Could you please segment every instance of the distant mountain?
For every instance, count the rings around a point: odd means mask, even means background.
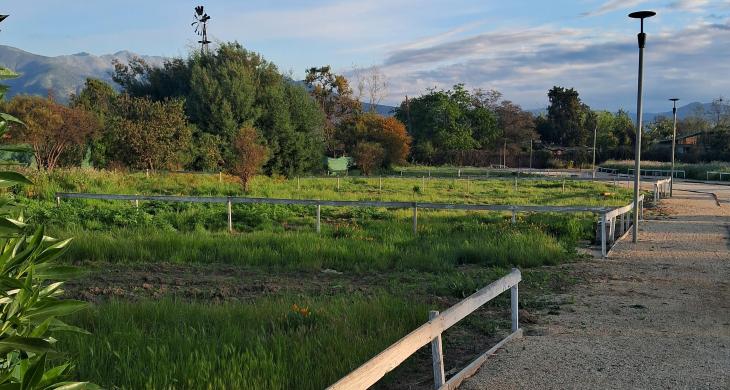
[[[688,104],[678,107],[677,112],[678,119],[683,119],[691,116],[702,115],[706,116],[713,112],[711,103],[692,102]],[[672,111],[652,113],[650,112],[644,112],[643,117],[643,121],[647,123],[652,121],[656,118],[662,116],[668,118],[672,118]],[[541,109],[534,109],[526,110],[537,116],[543,114],[547,114],[547,108]],[[633,119],[637,118],[635,112],[629,112],[629,116]]]
[[[394,116],[395,114],[396,107],[378,104],[372,105],[372,107],[369,103],[361,102],[363,111],[368,112],[372,111],[373,107],[375,112],[383,116]]]
[[[78,92],[88,77],[95,78],[111,82],[112,62],[115,58],[122,62],[127,62],[137,54],[126,51],[120,51],[113,54],[97,56],[86,53],[49,57],[30,53],[13,47],[0,45],[0,65],[10,69],[21,75],[19,78],[3,81],[10,86],[9,96],[20,94],[47,95],[50,90],[60,100],[67,100],[70,94]],[[161,65],[165,58],[154,56],[140,56],[152,65]]]

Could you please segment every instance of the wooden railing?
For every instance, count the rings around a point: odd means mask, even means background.
[[[456,389],[464,380],[473,375],[486,360],[507,342],[522,336],[522,331],[519,327],[518,314],[518,284],[521,280],[521,272],[517,269],[513,269],[511,273],[483,288],[445,311],[441,313],[431,311],[428,322],[413,331],[332,385],[327,389],[334,390],[345,389],[349,390],[366,389],[373,385],[421,348],[430,343],[431,344],[435,389]],[[459,372],[447,380],[444,373],[444,368],[442,348],[442,333],[473,312],[491,300],[507,290],[511,290],[511,334],[484,353]]]

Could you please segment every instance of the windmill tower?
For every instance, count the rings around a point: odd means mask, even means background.
[[[195,7],[194,22],[190,25],[195,27],[194,32],[202,38],[197,42],[201,44],[201,54],[206,54],[208,51],[208,44],[211,43],[208,39],[207,34],[207,22],[212,18],[206,13],[204,13],[204,7],[202,6]]]

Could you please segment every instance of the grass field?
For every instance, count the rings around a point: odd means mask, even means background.
[[[235,234],[227,233],[225,205],[142,202],[139,208],[127,202],[64,200],[58,208],[53,198],[56,191],[73,192],[220,196],[236,195],[285,198],[415,201],[494,204],[619,206],[630,202],[628,191],[597,183],[567,181],[564,192],[561,181],[519,181],[516,188],[512,180],[471,181],[444,179],[385,179],[381,191],[379,178],[341,178],[339,191],[333,178],[286,179],[257,177],[246,194],[232,177],[215,175],[120,173],[86,170],[73,170],[31,175],[35,183],[15,193],[30,220],[46,224],[55,236],[77,238],[64,260],[87,269],[87,275],[69,285],[68,295],[95,302],[93,309],[77,316],[73,321],[93,332],[91,336],[64,337],[64,347],[77,358],[79,376],[112,388],[286,388],[319,389],[331,383],[425,321],[429,309],[442,310],[508,272],[514,265],[524,269],[522,307],[537,311],[556,312],[561,304],[541,300],[546,291],[562,291],[573,280],[558,265],[580,258],[575,248],[593,238],[594,216],[589,214],[520,214],[515,225],[507,214],[457,211],[419,212],[419,235],[411,233],[410,211],[367,208],[322,208],[323,233],[314,233],[314,207],[236,204],[233,211]],[[481,352],[509,329],[506,297],[502,297],[445,336],[448,364],[455,368]],[[428,389],[428,353],[421,353],[385,381],[384,388],[400,388],[415,381]]]

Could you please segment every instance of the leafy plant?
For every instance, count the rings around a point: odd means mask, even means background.
[[[43,227],[37,227],[32,235],[26,234],[30,229],[12,199],[4,198],[0,200],[0,388],[9,390],[44,389],[89,389],[98,387],[87,382],[76,382],[68,381],[74,369],[73,365],[62,358],[53,347],[57,340],[50,334],[62,331],[85,332],[63,322],[59,318],[77,311],[87,306],[84,302],[60,299],[63,283],[51,281],[68,275],[71,270],[67,267],[55,265],[54,261],[66,251],[71,240],[58,240],[45,236]],[[0,189],[20,184],[32,184],[26,177],[16,172],[0,172]],[[24,125],[19,119],[0,112],[0,139],[7,133],[9,123]],[[59,360],[60,364],[53,366],[51,362]]]

